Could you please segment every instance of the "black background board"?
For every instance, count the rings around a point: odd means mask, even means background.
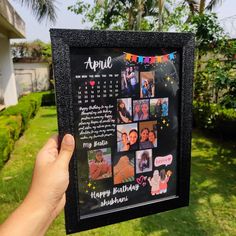
[[[119,31],[99,31],[51,29],[54,74],[56,83],[56,95],[59,132],[60,138],[66,133],[72,133],[76,139],[76,148],[70,164],[70,183],[66,194],[67,200],[65,211],[66,229],[67,233],[72,233],[163,211],[169,210],[188,205],[189,199],[190,164],[191,145],[192,99],[192,86],[194,51],[194,35],[189,33],[163,33]],[[95,178],[92,173],[92,165],[99,166],[95,157],[98,150],[101,150],[106,161],[105,169],[110,169],[103,175]],[[137,146],[131,145],[131,136],[127,135],[129,141],[128,150],[122,150],[122,132],[131,130],[136,129],[139,136]],[[151,146],[150,142],[141,143],[141,129],[147,127],[157,135],[157,142]],[[130,116],[128,122],[122,120],[117,110],[119,101],[124,102]],[[148,118],[143,119],[143,114],[135,116],[134,109],[137,102],[140,106],[140,110],[148,104]],[[144,152],[149,155],[149,165],[142,168],[140,167],[141,157]],[[107,61],[107,68],[91,68],[93,61]],[[153,191],[154,172],[160,182],[158,191]],[[129,160],[124,166],[129,166],[126,178],[126,172],[120,172],[120,165]],[[157,114],[155,105],[162,102],[162,112]],[[136,77],[136,84],[127,78],[133,73]],[[145,91],[144,84],[148,81],[149,95]],[[100,116],[109,117],[101,120]]]

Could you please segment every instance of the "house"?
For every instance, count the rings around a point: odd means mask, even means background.
[[[33,92],[41,91],[45,91],[49,89],[50,87],[50,65],[47,60],[42,59],[38,58],[14,58],[13,61],[17,92],[18,96],[26,95],[27,94]]]
[[[25,23],[15,10],[7,0],[1,0],[0,3],[0,107],[14,105],[17,103],[18,99],[14,72],[12,59],[10,47],[10,39],[25,38]]]

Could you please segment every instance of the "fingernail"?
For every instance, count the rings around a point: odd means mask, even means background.
[[[67,133],[64,137],[64,138],[63,142],[68,145],[74,145],[74,139],[72,135],[68,134]]]

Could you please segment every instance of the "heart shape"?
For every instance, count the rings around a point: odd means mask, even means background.
[[[142,175],[138,178],[136,178],[137,183],[140,185],[142,185],[144,182],[145,180],[146,182],[147,176],[144,176]]]
[[[93,86],[95,85],[95,81],[90,81],[90,85]]]

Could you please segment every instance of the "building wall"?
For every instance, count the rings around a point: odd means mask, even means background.
[[[8,106],[17,104],[17,94],[15,80],[13,65],[10,48],[10,44],[9,39],[2,34],[0,34],[0,94],[2,93],[3,98],[4,100],[5,106]]]
[[[31,92],[42,91],[48,90],[50,85],[49,81],[50,77],[49,70],[49,65],[46,63],[22,63],[16,62],[18,63],[14,63],[14,68],[16,80],[16,84],[18,96],[20,96]]]

